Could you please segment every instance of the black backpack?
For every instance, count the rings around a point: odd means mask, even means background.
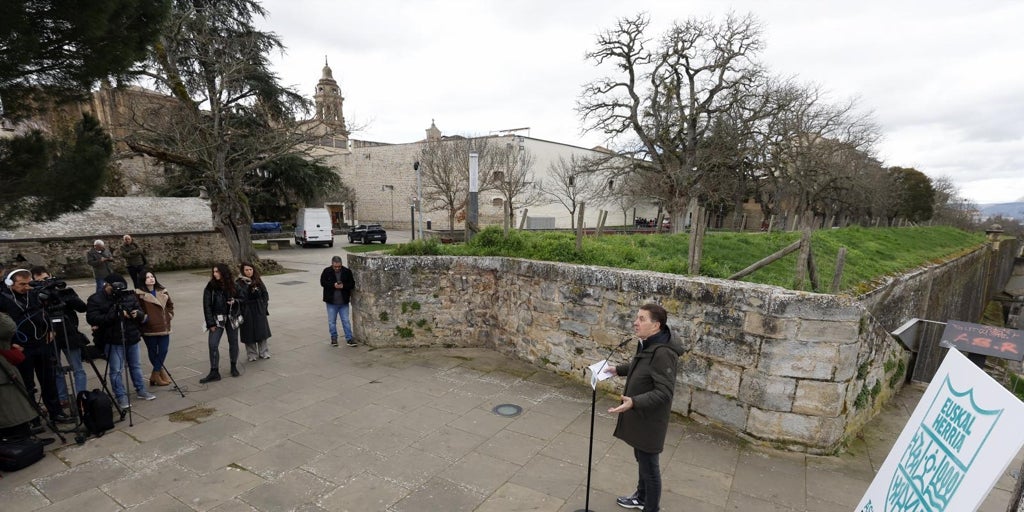
[[[83,423],[90,434],[98,437],[114,427],[113,414],[113,404],[109,397],[97,388],[90,391],[84,390],[78,393],[77,398],[78,409],[80,413]]]
[[[29,438],[17,440],[0,440],[0,471],[6,471],[10,472],[19,470],[32,464],[43,458],[44,455],[43,444],[37,440]]]

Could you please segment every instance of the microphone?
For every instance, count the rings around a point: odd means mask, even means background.
[[[633,338],[632,336],[628,336],[624,338],[624,340],[617,346],[617,350],[625,347]]]

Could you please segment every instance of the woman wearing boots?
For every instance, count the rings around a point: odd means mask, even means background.
[[[268,309],[269,295],[258,271],[250,263],[241,263],[240,268],[240,276],[236,282],[236,287],[243,320],[239,330],[241,341],[245,344],[248,361],[252,362],[258,359],[268,359],[270,356],[267,339],[271,336],[268,320]]]
[[[219,344],[223,334],[227,331],[229,350],[231,376],[236,377],[240,375],[237,368],[237,359],[239,354],[237,323],[233,322],[236,317],[240,317],[238,305],[236,303],[237,294],[229,267],[225,264],[217,264],[212,268],[211,278],[204,291],[203,300],[204,315],[208,334],[208,342],[210,363],[211,369],[209,374],[198,382],[205,383],[220,380],[219,365]]]
[[[146,345],[149,359],[153,367],[150,382],[150,386],[166,386],[171,383],[169,375],[164,367],[165,360],[168,354],[169,338],[171,331],[171,321],[174,314],[172,301],[167,291],[158,281],[152,272],[145,272],[143,280],[143,288],[136,290],[139,302],[147,318],[142,327],[143,339]]]

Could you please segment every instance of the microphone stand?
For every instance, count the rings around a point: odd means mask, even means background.
[[[587,476],[585,507],[582,509],[578,509],[574,512],[593,512],[589,507],[590,492],[591,486],[592,463],[594,435],[596,404],[596,381],[592,387],[592,396],[590,426],[590,435],[588,453]],[[625,338],[622,342],[610,350],[604,360],[605,363],[594,376],[595,379],[608,365],[613,354],[620,349],[624,348],[634,337],[630,336]]]

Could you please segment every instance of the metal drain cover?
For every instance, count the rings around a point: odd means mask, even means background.
[[[502,404],[495,406],[492,410],[495,414],[506,417],[514,417],[519,415],[522,411],[522,407],[512,404]]]

